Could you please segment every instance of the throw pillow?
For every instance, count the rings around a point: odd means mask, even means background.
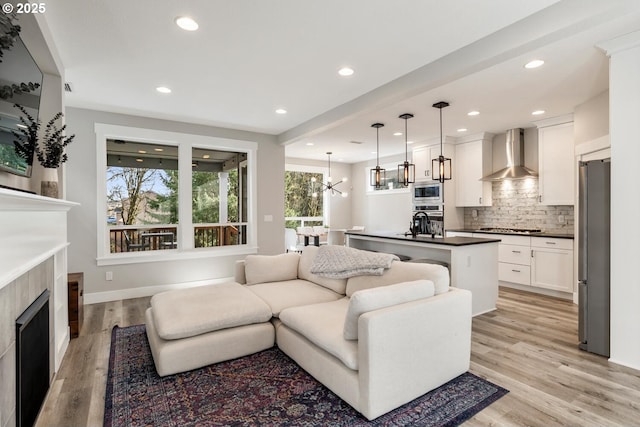
[[[287,253],[278,255],[248,255],[245,259],[245,266],[246,284],[249,285],[260,283],[294,280],[298,278],[298,266],[300,255],[296,253]]]
[[[345,339],[350,340],[358,340],[358,320],[361,314],[371,311],[416,300],[430,297],[434,295],[434,285],[432,281],[423,279],[414,281],[398,283],[391,285],[357,291],[351,296],[347,313],[345,319],[344,330],[343,334]]]

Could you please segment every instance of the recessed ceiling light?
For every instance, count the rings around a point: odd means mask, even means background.
[[[338,74],[345,77],[350,76],[354,74],[354,70],[352,68],[348,67],[344,67],[338,70]]]
[[[136,158],[136,162],[143,162],[143,159],[141,158]]]
[[[414,143],[414,141],[408,141],[405,143],[409,144],[409,145]]]
[[[167,94],[172,92],[170,88],[164,86],[160,86],[156,88],[157,91],[164,94]]]
[[[162,152],[165,150],[162,148],[154,148],[154,151],[158,152]]]
[[[457,129],[457,132],[465,132],[469,129],[465,128],[461,128]]]
[[[201,157],[204,159],[209,159],[210,157],[210,155],[209,154],[205,154]]]
[[[287,113],[287,110],[286,110],[282,108],[279,108],[275,110],[275,113],[280,114],[282,115]]]
[[[404,134],[401,132],[396,132],[392,135],[397,136],[401,136]]]
[[[141,154],[145,154],[148,152],[144,150],[138,150],[138,153]]]
[[[530,61],[531,62],[526,63],[524,67],[528,69],[532,69],[537,68],[543,65],[545,61],[538,59]]]
[[[530,113],[533,115],[541,115],[545,113],[545,110],[537,110]]]
[[[315,144],[312,142],[308,142],[307,141],[306,146],[312,146]]]
[[[480,114],[480,113],[481,112],[473,110],[475,111],[471,111],[466,114],[469,116],[476,116]]]
[[[184,30],[189,31],[193,31],[198,30],[199,26],[196,21],[189,17],[183,16],[182,17],[178,17],[174,20],[178,26]]]

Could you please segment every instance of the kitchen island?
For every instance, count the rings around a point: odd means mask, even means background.
[[[346,245],[354,248],[402,255],[411,258],[410,262],[420,262],[420,260],[430,260],[448,264],[451,277],[451,286],[472,291],[472,312],[474,316],[495,310],[498,293],[498,245],[500,239],[490,238],[460,237],[434,238],[429,236],[421,235],[414,237],[400,233],[350,232],[346,232]]]

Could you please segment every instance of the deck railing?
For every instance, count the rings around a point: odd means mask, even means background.
[[[178,230],[176,225],[134,225],[132,226],[118,226],[109,228],[110,253],[178,249]],[[194,248],[200,248],[233,245],[246,244],[247,228],[247,223],[231,223],[229,224],[210,224],[194,225]]]

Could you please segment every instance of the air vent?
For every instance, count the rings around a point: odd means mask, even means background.
[[[71,82],[65,82],[64,85],[64,90],[69,93],[73,92],[73,87]]]
[[[353,141],[349,141],[350,143],[360,145],[364,143],[360,141],[355,141],[351,140]]]

